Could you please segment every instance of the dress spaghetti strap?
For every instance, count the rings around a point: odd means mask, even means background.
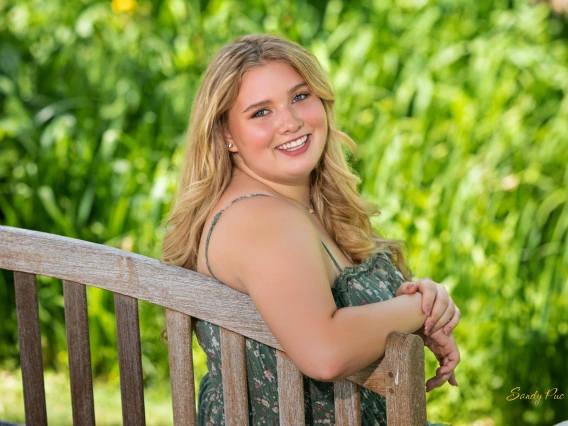
[[[321,241],[324,247],[336,266],[340,273],[342,273],[342,269],[325,244]]]
[[[205,253],[206,263],[208,269],[210,273],[214,278],[218,280],[218,279],[213,273],[210,267],[208,259],[208,248],[209,242],[214,226],[215,226],[224,210],[226,209],[235,202],[240,200],[244,198],[248,198],[254,196],[271,196],[267,194],[256,193],[252,193],[243,195],[235,199],[228,204],[215,215],[208,233],[206,241]],[[321,241],[324,247],[338,269],[340,273],[343,271],[337,262],[323,242]]]

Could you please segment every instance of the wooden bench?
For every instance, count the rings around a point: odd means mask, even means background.
[[[192,322],[197,318],[220,326],[225,416],[227,426],[249,424],[246,378],[245,336],[277,349],[277,365],[280,419],[281,425],[304,425],[304,412],[302,374],[285,354],[257,311],[249,296],[238,292],[210,277],[137,254],[102,245],[46,233],[4,226],[0,226],[0,268],[14,271],[14,276],[26,423],[35,426],[46,425],[47,421],[37,297],[36,274],[61,279],[63,287],[74,425],[95,425],[87,312],[86,285],[114,292],[123,419],[123,425],[145,425],[144,400],[137,299],[143,300],[166,308],[166,314],[174,425],[196,425],[196,408],[191,338]],[[385,356],[351,377],[334,382],[336,425],[357,425],[361,423],[359,385],[386,397],[388,424],[395,426],[426,425],[424,346],[421,337],[411,334],[391,333],[387,340]]]

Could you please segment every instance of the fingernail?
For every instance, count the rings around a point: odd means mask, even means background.
[[[431,308],[430,306],[426,306],[426,313],[429,317],[431,309]]]
[[[433,324],[434,323],[428,322],[425,327],[426,333],[426,334],[430,334],[432,332]]]
[[[445,328],[444,331],[444,332],[447,336],[448,334],[449,336],[450,330],[449,328]]]

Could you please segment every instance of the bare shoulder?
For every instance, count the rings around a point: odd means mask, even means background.
[[[236,202],[223,215],[234,209],[226,218],[225,225],[228,230],[229,245],[233,258],[232,268],[269,328],[293,361],[303,373],[311,377],[320,379],[328,376],[334,337],[331,326],[331,320],[337,308],[329,286],[325,257],[317,230],[306,213],[288,201],[276,197],[259,196]]]
[[[274,196],[253,196],[240,199],[234,202],[222,214],[224,227],[222,233],[227,237],[226,247],[230,247],[234,259],[239,280],[246,286],[247,277],[256,273],[259,269],[268,268],[275,264],[284,261],[290,252],[302,252],[308,261],[314,262],[319,259],[325,271],[325,264],[321,258],[321,251],[318,232],[305,212],[290,202]]]
[[[318,233],[307,215],[291,202],[277,197],[266,194],[254,196],[236,196],[228,205],[224,205],[211,234],[208,246],[208,263],[215,277],[229,286],[247,294],[246,286],[247,276],[254,274],[261,269],[270,269],[271,265],[282,260],[285,252],[303,250],[309,258],[321,259],[321,264],[325,267],[321,254]],[[259,246],[261,253],[257,252]],[[204,244],[206,239],[204,234]]]

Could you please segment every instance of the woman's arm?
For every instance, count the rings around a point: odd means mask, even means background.
[[[330,381],[340,376],[362,369],[383,355],[387,336],[391,331],[412,332],[419,329],[425,318],[421,310],[422,294],[409,295],[369,305],[337,309],[330,287],[330,279],[327,274],[327,264],[329,258],[322,245],[317,230],[306,213],[288,202],[274,197],[251,197],[244,203],[237,203],[225,213],[221,222],[217,241],[213,240],[211,244],[222,244],[221,254],[226,253],[225,258],[217,256],[217,263],[230,270],[249,295],[268,327],[292,361],[302,373],[317,380]]]
[[[362,306],[348,307],[337,310],[333,316],[332,326],[337,337],[337,343],[334,354],[335,363],[328,375],[328,381],[334,381],[348,377],[366,367],[373,362],[384,355],[387,337],[392,332],[412,333],[420,329],[426,317],[421,308],[422,296],[419,292],[411,295],[405,295],[381,302]]]

